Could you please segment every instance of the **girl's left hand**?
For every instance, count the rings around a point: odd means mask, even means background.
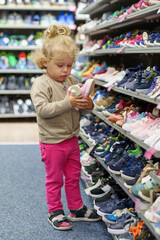
[[[94,105],[92,99],[89,97],[83,97],[88,100],[88,105],[87,103],[86,109],[90,110],[93,109]]]

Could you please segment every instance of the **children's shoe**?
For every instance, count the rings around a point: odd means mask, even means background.
[[[156,223],[155,222],[154,228],[156,233],[160,236],[160,222]]]
[[[99,217],[98,214],[97,215],[96,210],[88,210],[86,206],[84,204],[80,209],[74,210],[70,210],[70,215],[68,217],[69,220],[73,222],[85,221],[89,222],[93,222],[100,221],[101,219],[100,215]]]
[[[92,92],[94,88],[95,82],[93,79],[88,79],[85,83],[84,85],[80,84],[74,85],[69,87],[68,92],[69,90],[70,95],[74,96],[78,96],[82,94],[84,97],[88,97]]]
[[[68,230],[72,229],[72,228],[71,224],[70,224],[68,219],[64,216],[64,214],[63,210],[59,210],[49,213],[48,220],[49,224],[51,224],[55,229],[60,230]]]

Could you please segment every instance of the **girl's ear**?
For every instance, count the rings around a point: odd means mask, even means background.
[[[47,67],[47,63],[48,63],[46,58],[44,56],[43,58],[42,56],[41,61],[43,65],[43,66]]]

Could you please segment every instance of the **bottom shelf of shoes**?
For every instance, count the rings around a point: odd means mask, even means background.
[[[122,177],[117,176],[109,171],[106,164],[103,161],[98,155],[94,153],[94,156],[104,168],[117,183],[126,193],[133,201],[135,204],[135,208],[137,212],[139,217],[143,220],[148,228],[155,238],[153,238],[153,240],[155,239],[160,240],[160,236],[155,232],[154,225],[149,221],[148,220],[144,215],[144,211],[141,211],[139,208],[140,204],[144,205],[143,204],[143,202],[139,199],[134,196],[124,185],[124,181]],[[82,132],[80,132],[80,137],[85,141],[88,146],[93,146],[93,144],[89,142],[87,138],[84,136]],[[153,178],[159,183],[160,183],[160,180],[157,176],[155,172],[151,172],[150,175]],[[116,235],[112,235],[113,239],[117,240],[118,239]]]
[[[154,224],[149,221],[144,215],[144,212],[142,211],[138,213],[138,216],[144,221],[146,225],[155,237],[157,240],[160,240],[160,235],[159,235],[155,232],[154,225]]]

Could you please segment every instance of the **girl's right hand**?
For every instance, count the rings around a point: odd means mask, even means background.
[[[84,96],[83,95],[75,96],[70,96],[68,92],[67,91],[67,95],[72,106],[72,107],[80,109],[85,109],[88,105],[88,100],[84,98]]]

